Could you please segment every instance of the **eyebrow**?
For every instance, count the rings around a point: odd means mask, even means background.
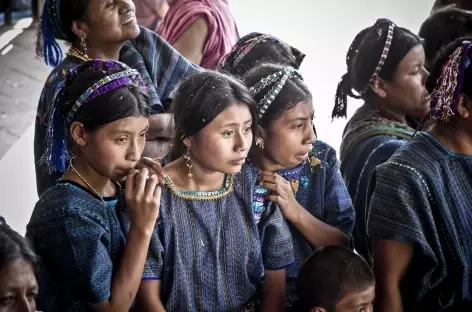
[[[233,122],[229,122],[229,123],[222,125],[221,128],[222,128],[233,126],[237,126],[241,124],[239,123]],[[248,120],[244,122],[242,123],[245,124],[252,122],[252,118]]]
[[[118,134],[118,133],[122,134],[126,134],[131,135],[135,133],[127,130],[121,129],[117,129],[112,131],[112,134]],[[139,133],[149,130],[149,126],[147,126],[147,127],[140,131]]]

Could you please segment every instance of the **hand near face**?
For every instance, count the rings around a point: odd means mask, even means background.
[[[145,168],[149,171],[150,175],[156,175],[158,180],[158,184],[162,186],[165,185],[166,181],[167,174],[165,170],[162,166],[162,160],[160,159],[153,159],[146,157],[142,157],[138,162],[138,163],[135,168],[135,169],[140,170]]]
[[[268,194],[267,199],[274,202],[278,204],[285,219],[289,221],[297,220],[300,206],[295,197],[291,184],[277,173],[265,171],[259,171],[259,178],[260,182],[259,185],[273,192],[269,196]]]

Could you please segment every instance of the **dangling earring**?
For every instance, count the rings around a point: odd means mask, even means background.
[[[187,166],[189,171],[188,173],[188,177],[191,178],[193,177],[192,170],[193,164],[190,157],[190,148],[187,148],[186,154],[184,156],[185,161],[186,165]]]
[[[264,145],[263,140],[261,137],[256,137],[255,143],[257,147],[258,147],[262,150],[264,149]]]
[[[84,54],[84,55],[88,57],[87,54],[87,47],[85,37],[82,37],[80,40],[80,45],[81,49]]]

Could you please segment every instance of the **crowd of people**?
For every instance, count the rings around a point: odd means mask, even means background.
[[[344,130],[338,159],[335,148],[316,138],[313,97],[299,70],[306,54],[271,35],[256,32],[240,37],[226,0],[46,0],[38,30],[37,54],[53,67],[39,100],[34,145],[38,198],[23,239],[0,217],[0,312],[38,311],[51,312],[113,311],[328,312],[472,311],[472,127],[469,123],[472,113],[472,15],[467,1],[438,1],[417,34],[383,17],[357,34],[347,52],[345,72],[336,89],[332,118],[346,117],[348,98],[363,99],[363,104],[350,118]],[[59,39],[70,43],[66,53],[60,49]]]

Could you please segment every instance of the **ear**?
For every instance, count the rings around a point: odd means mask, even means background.
[[[457,109],[458,114],[461,118],[466,119],[470,116],[471,103],[471,99],[464,95],[461,95],[459,101]]]
[[[268,138],[267,131],[265,129],[258,125],[259,126],[257,126],[256,137],[260,137],[263,141],[266,141]]]
[[[374,93],[378,95],[379,97],[384,98],[387,96],[386,85],[386,84],[381,78],[377,77],[371,87]]]
[[[80,146],[84,146],[87,145],[87,136],[86,132],[82,123],[76,121],[71,124],[70,129],[70,133],[72,138],[76,144]]]
[[[327,312],[327,310],[323,308],[317,307],[313,308],[312,308],[310,312]]]
[[[89,28],[87,26],[84,22],[77,21],[73,21],[72,26],[72,31],[78,38],[82,38],[86,39]]]
[[[191,148],[192,144],[192,141],[194,141],[190,138],[186,138],[183,140],[183,144],[188,148]]]

